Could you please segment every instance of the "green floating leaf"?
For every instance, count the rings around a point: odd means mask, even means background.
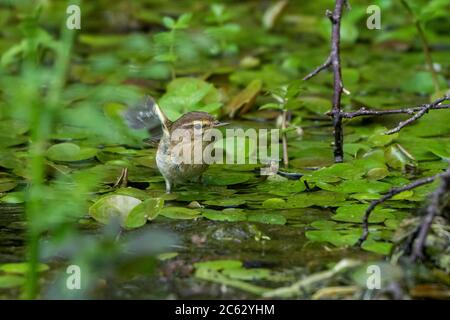
[[[15,179],[9,178],[0,178],[0,192],[6,192],[11,190],[15,188],[18,184],[18,183]]]
[[[358,240],[360,236],[360,232],[357,230],[346,231],[328,230],[312,230],[305,233],[306,237],[310,240],[318,242],[328,242],[338,247],[343,246],[351,246],[355,244]]]
[[[303,96],[300,98],[301,106],[303,107],[314,113],[322,115],[331,110],[332,105],[330,100],[324,98],[312,96]]]
[[[405,150],[400,144],[395,144],[388,147],[385,151],[385,156],[386,162],[391,168],[403,170],[408,166],[411,167],[416,167],[415,159],[411,156],[409,152]]]
[[[340,207],[336,210],[336,214],[331,217],[333,220],[338,221],[346,222],[361,223],[364,215],[369,205],[360,204],[355,205],[349,205]],[[395,210],[391,209],[377,207],[372,212],[369,218],[369,223],[379,223],[383,222],[387,219],[394,219],[396,218],[394,214]]]
[[[145,224],[148,220],[152,220],[156,218],[160,212],[164,205],[164,200],[160,198],[156,198],[152,199],[148,199],[139,204],[130,211],[124,222],[124,226],[127,228],[137,228]]]
[[[229,269],[223,269],[222,274],[229,277],[233,279],[252,281],[257,280],[261,280],[266,279],[270,277],[271,272],[269,269],[259,268],[246,269],[242,268],[233,268]]]
[[[178,256],[180,254],[177,252],[165,252],[157,255],[157,259],[161,261],[166,261],[174,258]]]
[[[213,261],[208,261],[198,262],[194,264],[194,267],[198,269],[203,268],[201,269],[217,270],[232,269],[241,268],[242,266],[242,262],[238,260],[211,260]]]
[[[388,242],[384,242],[376,241],[368,239],[368,240],[363,243],[362,248],[368,251],[374,252],[379,254],[386,255],[390,254],[393,244]]]
[[[8,263],[0,265],[0,271],[2,271],[6,273],[17,274],[25,274],[28,272],[29,268],[29,263],[24,262],[22,263]],[[40,263],[37,267],[37,271],[39,272],[43,272],[49,270],[49,266],[45,264]]]
[[[337,222],[326,220],[317,220],[313,222],[312,221],[311,226],[317,229],[324,230],[330,230],[335,229],[338,224]]]
[[[247,215],[241,210],[229,209],[221,211],[214,210],[208,209],[204,209],[202,212],[202,216],[210,220],[219,221],[226,221],[230,222],[245,221],[247,220]]]
[[[312,192],[304,193],[288,197],[287,200],[287,208],[305,208],[313,206],[321,206],[325,207],[332,206],[337,206],[341,203],[345,201],[346,195],[342,193],[336,192],[320,191]]]
[[[412,77],[409,77],[404,81],[401,82],[401,89],[405,92],[425,94],[432,94],[435,90],[432,74],[430,72],[423,71],[415,73]],[[447,87],[445,78],[438,74],[438,81],[441,87]]]
[[[211,104],[216,104],[216,109],[220,108],[222,98],[220,92],[211,84],[201,79],[193,78],[177,78],[169,83],[166,94],[163,95],[159,101],[160,106],[166,114],[171,120],[175,120],[187,112],[194,111],[204,111],[204,107]],[[214,110],[209,110],[207,111],[211,112]]]
[[[245,204],[246,201],[241,199],[233,198],[228,198],[226,199],[208,200],[204,202],[204,204],[212,206],[227,207],[236,207]]]
[[[90,159],[95,157],[97,153],[97,149],[85,147],[81,147],[73,143],[61,143],[52,146],[47,150],[46,154],[48,158],[54,161],[60,161],[69,162],[80,161]]]
[[[393,134],[389,135],[385,134],[386,131],[389,131],[385,128],[378,128],[380,129],[376,129],[374,133],[368,138],[368,142],[374,146],[378,146],[379,147],[384,146],[389,144],[398,137],[398,133]]]
[[[326,168],[321,169],[315,172],[310,175],[304,176],[304,180],[315,182],[323,182],[330,183],[337,182],[343,179],[351,179],[353,180],[363,176],[366,172],[365,169],[355,165],[351,163],[338,163]]]
[[[168,218],[175,219],[194,219],[199,217],[200,216],[200,212],[199,210],[195,210],[182,207],[166,207],[161,210],[160,215]]]
[[[272,224],[283,225],[285,224],[287,220],[286,219],[283,215],[277,214],[257,213],[259,214],[249,214],[248,217],[248,221],[255,222],[257,222],[267,224]]]
[[[5,197],[0,198],[0,202],[12,204],[20,204],[25,202],[25,196],[23,192],[17,191],[19,192],[10,192],[4,196]]]
[[[21,286],[25,283],[25,278],[21,276],[11,275],[0,275],[0,288],[2,289],[6,289],[13,288]]]
[[[287,205],[285,200],[284,199],[276,198],[271,198],[266,200],[265,200],[262,205],[264,208],[273,209],[279,209],[286,208]]]
[[[367,178],[370,180],[380,180],[384,178],[389,175],[389,171],[387,168],[383,167],[379,168],[374,168],[368,171],[367,174]]]
[[[130,228],[134,228],[142,226],[148,220],[154,219],[161,210],[163,204],[163,200],[158,198],[152,199],[148,199],[143,202],[139,199],[130,196],[120,195],[108,195],[97,200],[89,209],[89,214],[96,220],[106,225],[112,219],[119,219],[123,227]]]
[[[262,87],[262,82],[257,79],[249,83],[247,87],[236,95],[229,103],[226,107],[226,111],[232,119],[237,113],[246,113],[253,106],[254,102]]]
[[[253,175],[249,173],[237,172],[225,172],[213,170],[210,170],[205,173],[203,177],[203,181],[207,184],[220,186],[233,185],[247,182]]]
[[[391,185],[389,183],[378,181],[356,180],[347,180],[336,186],[335,190],[340,192],[347,193],[360,193],[358,192],[367,193],[383,193],[388,191],[391,189]]]
[[[300,193],[306,189],[305,183],[302,181],[266,181],[258,185],[257,189],[262,192],[266,192],[272,194],[280,196],[285,196],[290,195],[294,193]]]

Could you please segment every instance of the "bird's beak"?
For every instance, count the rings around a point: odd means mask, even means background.
[[[221,122],[217,121],[214,123],[214,127],[220,127],[229,125],[229,123],[225,122]]]

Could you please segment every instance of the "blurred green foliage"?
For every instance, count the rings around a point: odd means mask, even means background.
[[[0,203],[4,205],[25,206],[28,253],[20,258],[28,267],[0,264],[0,288],[24,287],[24,297],[81,298],[97,296],[103,285],[123,276],[147,273],[156,267],[156,253],[169,250],[175,239],[169,232],[151,232],[142,227],[149,219],[154,223],[197,219],[218,222],[219,229],[208,234],[220,249],[209,253],[221,252],[225,243],[256,243],[258,250],[263,245],[296,257],[282,242],[255,227],[268,225],[282,237],[294,228],[302,228],[308,240],[340,247],[353,244],[361,233],[360,218],[369,201],[377,198],[391,187],[404,184],[418,176],[432,175],[446,167],[450,148],[449,111],[433,111],[399,134],[387,137],[381,133],[401,118],[354,119],[346,123],[346,164],[332,164],[328,118],[323,114],[330,109],[331,77],[321,75],[306,83],[297,81],[325,59],[329,50],[330,25],[323,13],[334,6],[334,1],[290,1],[279,13],[274,7],[280,2],[244,1],[147,0],[143,1],[85,1],[81,3],[81,31],[67,30],[65,24],[67,3],[63,1],[2,0],[0,4]],[[299,182],[279,178],[263,179],[254,172],[260,165],[214,167],[204,176],[208,186],[191,185],[182,187],[173,195],[164,195],[163,182],[154,165],[155,149],[145,149],[141,140],[149,134],[126,128],[121,115],[128,106],[138,104],[144,94],[154,95],[170,119],[174,120],[184,113],[197,110],[209,112],[217,116],[236,115],[242,120],[236,126],[261,128],[272,127],[280,109],[290,112],[292,128],[302,125],[303,133],[295,129],[288,131],[290,170],[305,174]],[[344,110],[353,110],[361,107],[388,108],[427,102],[443,94],[435,91],[432,76],[427,69],[414,23],[399,1],[377,0],[350,1],[352,9],[344,13],[342,31],[342,62],[345,87],[352,93],[342,98]],[[450,37],[449,2],[441,0],[410,0],[414,17],[422,23],[431,48],[442,91],[448,90]],[[371,237],[363,249],[383,255],[389,251],[394,230],[435,186],[431,185],[400,195],[374,213],[371,222]],[[266,268],[245,269],[238,260],[224,260],[219,271],[213,265],[195,264],[197,278],[227,284],[255,293],[264,291],[245,282],[255,280],[279,282],[280,274],[268,273]],[[49,270],[42,270],[41,260],[53,268],[53,262],[61,258],[82,268],[87,290],[69,293],[64,287],[64,272],[58,274],[55,286],[46,286],[46,292],[37,290],[38,279]],[[367,6],[373,4],[381,8],[382,30],[370,30],[366,28]],[[130,188],[114,189],[113,185],[124,166],[129,169]],[[190,248],[184,253],[189,261],[204,258],[191,253]],[[237,230],[227,231],[221,222],[235,223]],[[121,235],[121,225],[127,229],[141,228]]]

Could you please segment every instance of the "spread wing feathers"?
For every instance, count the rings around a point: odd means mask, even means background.
[[[163,131],[167,131],[170,126],[171,122],[164,114],[158,105],[152,97],[146,96],[143,102],[135,106],[129,108],[124,114],[124,118],[128,126],[134,129],[139,129],[146,128],[150,132],[152,136],[152,140],[159,139],[162,135]]]

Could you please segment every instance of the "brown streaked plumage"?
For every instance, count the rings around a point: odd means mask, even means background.
[[[160,138],[158,145],[156,159],[157,166],[164,178],[166,183],[166,190],[169,194],[174,185],[194,180],[200,180],[203,173],[209,166],[204,163],[198,164],[180,163],[178,156],[174,151],[175,146],[179,144],[179,141],[172,141],[171,136],[177,129],[187,130],[193,140],[194,134],[194,129],[201,128],[203,133],[208,129],[227,124],[217,121],[211,114],[204,112],[190,112],[183,115],[180,118],[173,122],[167,118],[153,98],[147,96],[145,104],[132,108],[126,112],[125,117],[130,127],[135,128],[148,128],[153,137]],[[193,155],[194,144],[191,141],[187,141],[191,150]]]

